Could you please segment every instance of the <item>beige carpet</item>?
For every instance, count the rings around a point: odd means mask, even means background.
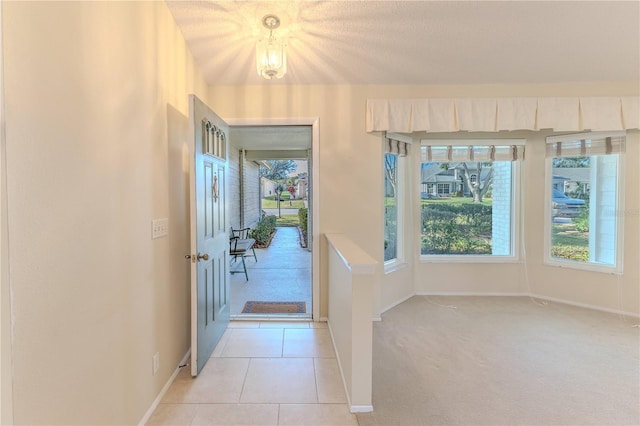
[[[640,425],[640,329],[632,327],[638,319],[548,302],[547,304],[524,297],[431,297],[417,296],[383,314],[383,322],[374,324],[373,383],[374,413],[358,414],[359,425]]]

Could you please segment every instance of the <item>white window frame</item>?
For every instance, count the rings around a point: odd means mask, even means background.
[[[449,254],[435,255],[422,255],[421,238],[421,224],[419,219],[418,224],[417,252],[421,263],[516,263],[520,262],[521,244],[521,193],[521,166],[520,162],[525,160],[512,161],[511,174],[511,227],[510,231],[511,239],[511,255],[453,255]],[[519,145],[523,147],[526,143],[526,139],[499,139],[483,139],[439,140],[425,139],[421,140],[420,147],[427,145],[438,146],[467,146],[471,145],[484,146],[492,145],[501,146]],[[420,182],[420,171],[421,167],[417,167],[418,171],[414,176],[415,181]],[[421,210],[420,194],[418,194],[418,205]],[[418,218],[421,218],[421,211],[418,211]]]
[[[436,189],[436,193],[439,195],[449,195],[452,193],[451,190],[451,184],[449,183],[437,183]],[[442,192],[441,190],[442,187]]]
[[[405,259],[405,250],[406,210],[406,196],[407,192],[406,187],[406,176],[408,164],[408,159],[411,156],[403,157],[397,155],[397,192],[396,196],[397,200],[397,225],[396,258],[388,260],[383,263],[385,274],[398,270],[408,265]],[[395,133],[387,135],[393,139],[407,143],[412,143],[410,138]],[[384,169],[383,170],[383,192],[382,196],[383,200],[383,218],[384,216],[384,200],[385,196],[384,191]],[[384,156],[387,154],[383,148],[383,162],[382,167],[384,168]],[[382,231],[384,236],[384,222]]]
[[[616,264],[612,266],[593,262],[585,262],[561,259],[551,257],[552,208],[551,203],[551,191],[553,175],[552,166],[553,157],[545,158],[545,213],[544,224],[545,228],[544,239],[544,264],[550,266],[619,275],[623,274],[624,219],[622,214],[616,214]],[[625,156],[621,154],[608,154],[617,156],[618,165],[616,182],[617,188],[616,199],[617,205],[613,208],[617,212],[624,211]],[[626,136],[626,132],[613,131],[611,132],[591,132],[559,136],[552,136],[547,138],[547,143],[561,141],[559,142],[584,139],[599,138],[606,136],[616,137],[621,136]]]

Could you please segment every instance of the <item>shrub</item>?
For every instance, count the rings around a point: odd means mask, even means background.
[[[301,208],[298,210],[298,214],[301,230],[305,233],[307,232],[308,220],[308,208]]]
[[[573,221],[576,231],[584,233],[589,231],[589,207],[587,203],[582,209],[578,217],[576,217]]]
[[[589,251],[588,247],[571,245],[555,245],[551,247],[551,253],[552,257],[585,262],[589,262]]]
[[[424,206],[421,213],[422,227],[422,254],[491,254],[492,207],[488,205],[469,203],[463,204],[436,204]]]
[[[249,237],[256,240],[256,246],[263,247],[267,247],[270,240],[271,235],[275,232],[276,224],[276,216],[270,215],[260,220],[253,229],[251,229],[249,233]]]
[[[299,224],[301,231],[302,237],[301,246],[306,248],[308,244],[308,238],[307,234],[308,228],[308,208],[302,208],[298,209],[298,214]]]

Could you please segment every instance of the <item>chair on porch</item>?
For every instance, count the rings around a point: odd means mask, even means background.
[[[239,244],[247,244],[251,243],[251,248],[252,254],[257,263],[257,258],[254,247],[255,243],[255,239],[250,238],[249,235],[250,228],[246,227],[248,228],[236,229],[231,228],[231,237],[239,237]],[[245,254],[245,256],[251,256],[251,255]]]
[[[239,257],[242,263],[243,270],[230,270],[230,274],[240,273],[244,273],[247,281],[248,281],[248,274],[245,261],[245,257],[252,255],[248,254],[249,250],[254,250],[255,240],[250,238],[242,239],[237,236],[232,236],[230,239],[230,254],[231,262],[235,263]],[[255,256],[255,250],[254,252],[253,256]]]

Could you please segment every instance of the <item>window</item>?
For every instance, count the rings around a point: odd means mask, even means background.
[[[399,160],[397,154],[386,153],[384,157],[384,257],[384,261],[387,262],[398,258],[398,210],[399,206],[398,193],[398,170]]]
[[[401,140],[403,136],[394,136],[385,136],[385,149],[383,169],[384,173],[384,257],[385,271],[392,271],[403,262],[403,214],[404,210],[403,206],[404,164],[404,159],[409,153],[409,143]]]
[[[518,162],[524,155],[524,140],[476,141],[449,141],[422,141],[422,158],[419,187],[423,188],[435,184],[436,192],[421,193],[421,256],[426,260],[488,261],[516,257],[515,239],[517,199],[516,194],[518,178]]]
[[[606,272],[621,272],[621,240],[622,224],[619,216],[621,197],[621,162],[625,147],[625,134],[620,132],[610,133],[593,132],[589,133],[547,138],[547,151],[546,183],[548,188],[546,203],[547,210],[546,251],[545,261],[549,264]]]
[[[438,183],[437,186],[437,194],[442,195],[446,195],[450,194],[451,190],[450,189],[450,184],[446,184]]]

